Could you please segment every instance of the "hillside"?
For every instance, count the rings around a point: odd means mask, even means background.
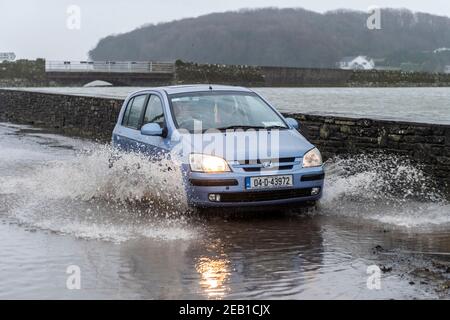
[[[408,63],[414,64],[418,68],[434,69],[442,67],[428,61],[436,48],[450,47],[450,18],[421,13],[413,13],[407,10],[382,9],[381,19],[382,30],[369,30],[366,26],[367,13],[347,10],[339,10],[322,14],[302,9],[271,9],[248,10],[235,12],[217,13],[155,25],[147,25],[127,33],[109,36],[99,41],[98,45],[90,52],[90,57],[95,60],[174,60],[178,59],[202,63],[268,65],[302,67],[334,67],[336,62],[345,56],[365,54],[378,59],[386,59],[386,63],[392,66]],[[438,58],[439,64],[448,62]],[[412,56],[415,60],[409,61]]]

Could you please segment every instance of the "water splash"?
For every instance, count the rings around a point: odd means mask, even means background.
[[[61,160],[49,161],[26,176],[10,179],[2,182],[2,193],[8,192],[15,193],[21,192],[47,199],[72,199],[88,201],[94,199],[100,199],[117,202],[146,200],[151,204],[164,206],[168,208],[173,207],[174,210],[183,208],[186,201],[182,184],[182,173],[179,165],[166,158],[156,163],[151,161],[142,154],[122,153],[109,146],[96,145],[93,149],[81,151],[73,160]],[[114,163],[110,165],[112,158]]]
[[[20,223],[51,231],[70,234],[84,238],[109,240],[119,242],[140,237],[170,240],[194,238],[197,233],[188,223],[184,214],[187,209],[187,205],[180,166],[176,161],[165,158],[155,164],[142,154],[122,153],[109,146],[95,145],[91,148],[77,153],[74,158],[49,161],[36,167],[33,167],[24,174],[0,179],[0,195],[2,195],[3,208]],[[14,199],[8,202],[6,195]],[[111,159],[115,160],[111,167]]]
[[[69,142],[66,137],[63,143],[88,148],[82,151],[62,150],[56,156],[49,159],[47,155],[55,155],[55,150],[45,151],[46,146],[32,138],[19,145],[13,141],[5,146],[12,148],[11,155],[2,156],[4,167],[0,169],[6,174],[0,177],[0,213],[5,212],[21,223],[48,230],[70,234],[84,238],[102,239],[120,242],[139,237],[170,240],[196,238],[200,233],[186,217],[187,203],[179,164],[167,158],[157,163],[151,162],[144,155],[121,153],[109,146]],[[448,227],[450,223],[450,205],[435,187],[433,181],[416,165],[406,158],[379,154],[335,158],[327,162],[324,196],[319,205],[318,214],[361,218],[374,220],[389,224],[411,227],[436,226]],[[55,136],[52,143],[59,144],[59,136]],[[22,156],[35,152],[33,158]],[[110,168],[110,158],[116,159]],[[18,165],[19,158],[24,160]]]
[[[450,206],[444,195],[437,189],[433,180],[423,172],[421,168],[405,157],[390,155],[379,153],[380,154],[350,156],[346,157],[336,157],[328,161],[325,166],[327,175],[324,190],[324,196],[320,204],[320,213],[328,215],[336,215],[371,219],[390,224],[411,227],[430,225],[437,225],[446,226],[450,224]]]

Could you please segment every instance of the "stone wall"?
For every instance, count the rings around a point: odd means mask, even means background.
[[[300,121],[302,134],[319,147],[325,159],[337,155],[369,153],[382,151],[388,154],[393,154],[405,156],[422,167],[424,171],[434,176],[440,187],[445,189],[450,196],[450,125],[444,125],[382,120],[360,119],[341,117],[321,116],[301,114],[286,114]]]
[[[220,84],[237,85],[252,86],[265,86],[266,84],[264,76],[259,67],[238,65],[201,64],[183,62],[182,60],[177,60],[175,64],[176,70],[174,83],[179,84],[203,83]]]
[[[287,114],[286,116],[295,117],[301,124],[301,131],[308,139],[319,147],[325,159],[335,155],[356,154],[379,151],[406,156],[421,165],[425,171],[433,175],[438,183],[450,194],[450,125],[439,125],[418,123],[349,118],[298,114]],[[110,138],[123,100],[29,92],[25,91],[0,89],[0,121],[8,121],[18,123],[29,124],[52,129],[68,134],[80,136],[107,142]]]
[[[302,68],[278,67],[252,66],[205,64],[185,63],[187,62],[177,61],[175,78],[174,82],[178,84],[195,83],[209,83],[251,86],[284,87],[439,87],[450,86],[450,74],[445,74],[418,72],[388,71],[371,70],[367,71],[359,71],[336,69]]]
[[[66,134],[78,136],[104,141],[109,141],[115,124],[123,102],[122,100],[68,95],[41,93],[18,90],[12,90],[0,89],[0,121],[6,121],[24,124],[29,124],[50,129],[54,129]]]
[[[6,62],[0,62],[0,87],[13,87],[36,86],[46,86],[50,84],[46,77],[45,70],[45,60],[41,59],[35,60],[19,60],[12,62],[4,61]]]
[[[274,67],[261,67],[261,73],[263,74],[265,81],[265,86],[274,87],[280,86],[311,87],[345,87],[349,85],[353,72],[354,71],[337,69],[324,69],[302,68]]]
[[[264,86],[272,87],[283,86],[306,87],[446,87],[450,86],[450,74],[445,74],[418,72],[388,71],[369,70],[361,71],[334,69],[287,68],[285,67],[260,67],[261,72],[265,80]]]

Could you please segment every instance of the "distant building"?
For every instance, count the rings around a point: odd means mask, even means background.
[[[450,48],[442,47],[444,48],[439,48],[434,50],[433,53],[436,53],[434,54],[438,53],[450,51]]]
[[[346,57],[344,58],[337,64],[339,68],[347,70],[371,70],[375,68],[375,64],[374,60],[366,56],[353,56],[351,57]]]
[[[450,65],[446,65],[448,66],[445,66],[444,71],[445,74],[450,74]]]
[[[14,61],[16,59],[16,55],[14,53],[10,52],[0,52],[0,62],[9,61]]]

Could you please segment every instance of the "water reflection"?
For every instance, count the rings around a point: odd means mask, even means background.
[[[339,220],[322,217],[286,216],[280,215],[272,218],[208,221],[202,221],[203,232],[198,238],[186,241],[168,242],[156,242],[149,240],[130,242],[121,246],[121,288],[123,292],[139,293],[140,298],[187,299],[269,299],[334,298],[347,299],[360,298],[403,297],[413,291],[408,282],[389,274],[389,281],[384,280],[384,291],[375,292],[367,289],[366,285],[367,275],[366,270],[368,265],[379,264],[378,256],[373,255],[372,248],[380,243],[386,250],[395,247],[420,247],[427,238],[414,238],[418,243],[412,243],[406,235],[380,231],[372,224],[353,223],[346,219]],[[430,247],[439,248],[439,242]]]
[[[226,283],[230,275],[230,261],[225,258],[215,258],[203,257],[199,258],[195,266],[196,270],[201,276],[200,285],[207,295],[211,298],[219,298],[224,297],[229,290],[229,288]]]
[[[194,259],[196,272],[200,275],[199,284],[203,296],[210,298],[258,298],[294,296],[303,290],[305,284],[314,281],[318,271],[321,267],[324,254],[320,227],[314,219],[284,216],[279,212],[277,217],[267,218],[240,219],[224,221],[207,221],[208,231],[203,238],[200,245],[196,245],[187,250],[186,255]]]

